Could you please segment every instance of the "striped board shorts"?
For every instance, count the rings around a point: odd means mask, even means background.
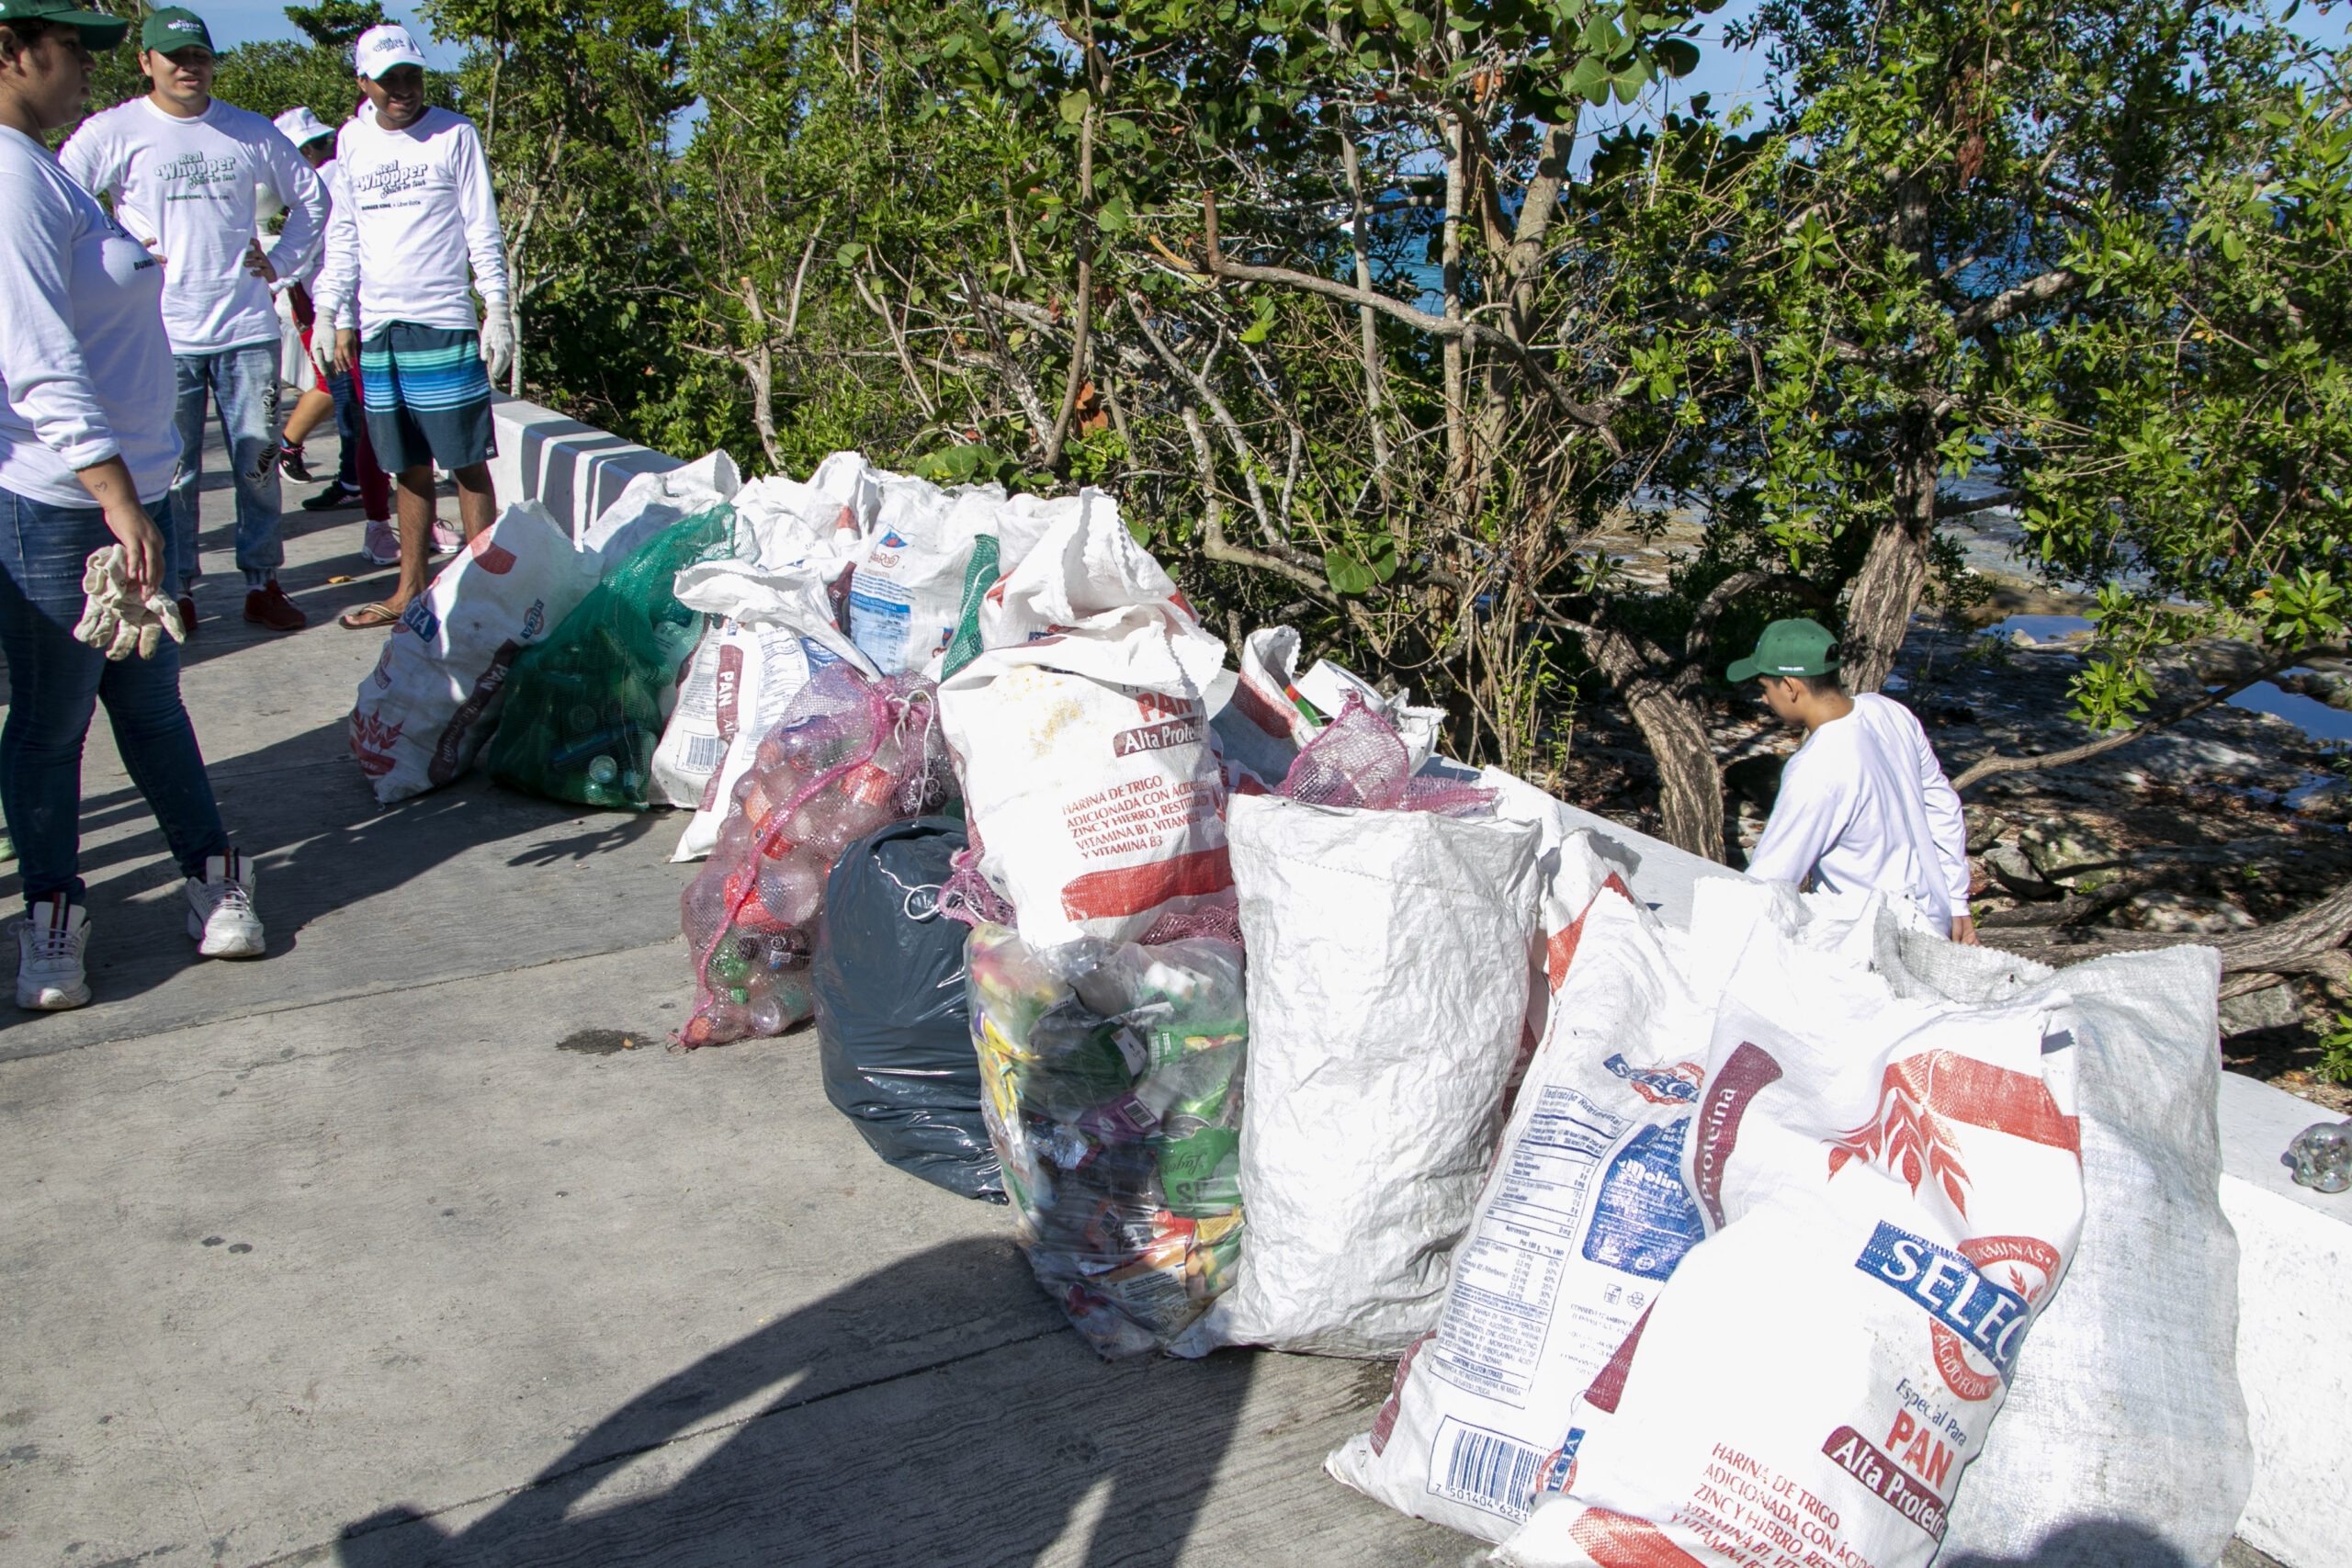
[[[380,464],[390,474],[434,462],[452,471],[484,461],[495,453],[489,378],[480,355],[478,333],[393,321],[363,343],[360,353],[364,411],[368,436]]]

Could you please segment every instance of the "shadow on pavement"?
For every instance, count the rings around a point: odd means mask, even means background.
[[[447,786],[386,807],[345,750],[343,719],[333,720],[209,770],[232,840],[259,864],[259,908],[268,931],[269,961],[297,950],[306,928],[322,917],[392,892],[449,861],[503,840],[530,839],[497,863],[522,870],[612,854],[679,820],[671,813],[605,813],[497,788],[477,769]],[[104,1004],[137,998],[201,961],[184,933],[185,911],[176,892],[181,879],[143,796],[127,785],[83,798],[81,862],[95,932],[90,955],[93,989]],[[485,886],[471,917],[486,923],[480,936],[494,941],[504,923],[531,914],[499,904],[509,889]],[[0,877],[0,908],[14,909],[22,891],[13,863]],[[0,1032],[44,1017],[0,1009]],[[581,830],[560,838],[543,837],[547,829],[584,818]],[[256,986],[272,990],[266,961],[254,974]],[[139,830],[107,838],[105,831],[129,824]]]
[[[2076,1523],[2053,1531],[2025,1557],[1994,1557],[1973,1552],[1939,1559],[1939,1568],[2199,1568],[2172,1544],[2135,1523]]]
[[[336,1548],[342,1568],[482,1568],[546,1563],[718,1568],[722,1564],[1029,1564],[1059,1540],[1052,1562],[1156,1568],[1180,1558],[1234,1434],[1255,1362],[1230,1353],[1194,1364],[1153,1358],[1104,1365],[1065,1326],[1037,1314],[1032,1336],[976,1345],[956,1334],[979,1303],[1006,1298],[1006,1269],[1028,1270],[1008,1242],[975,1238],[945,1245],[876,1272],[712,1354],[616,1410],[522,1490],[455,1533],[405,1508],[351,1524]],[[664,1489],[600,1506],[589,1495],[633,1457],[697,1432],[723,1411],[783,1382],[787,1386],[757,1412],[731,1411],[736,1426]]]

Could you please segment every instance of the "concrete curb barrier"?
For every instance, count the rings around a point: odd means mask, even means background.
[[[683,461],[537,405],[494,393],[493,412],[497,453],[489,463],[500,504],[536,499],[577,540],[584,527],[617,499],[630,479],[643,474],[667,472],[685,466]]]

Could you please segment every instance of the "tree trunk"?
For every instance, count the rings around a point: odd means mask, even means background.
[[[1928,549],[1932,539],[1937,481],[1940,468],[1931,419],[1925,409],[1914,409],[1906,418],[1894,481],[1894,516],[1879,531],[1851,587],[1848,605],[1842,683],[1853,694],[1878,692],[1892,671],[1926,583]]]
[[[1445,207],[1442,234],[1442,282],[1444,319],[1455,324],[1464,320],[1464,278],[1461,231],[1466,190],[1466,134],[1460,116],[1447,114]],[[1444,338],[1442,352],[1446,439],[1448,499],[1458,521],[1470,516],[1464,490],[1468,474],[1464,345],[1458,332]]]
[[[1501,319],[1502,329],[1514,343],[1527,344],[1535,332],[1540,265],[1566,184],[1577,119],[1548,127],[1536,174],[1522,194],[1510,245],[1503,259],[1499,291],[1510,305]],[[1484,370],[1482,403],[1475,433],[1476,477],[1473,492],[1483,497],[1506,436],[1510,410],[1521,375],[1519,362],[1506,354],[1490,356]]]
[[[1384,507],[1393,507],[1390,454],[1382,398],[1383,367],[1378,346],[1374,313],[1371,305],[1359,305],[1360,348],[1373,459],[1373,477],[1380,491]],[[1343,164],[1350,187],[1352,210],[1351,231],[1356,288],[1368,295],[1373,289],[1373,278],[1369,257],[1368,213],[1363,189],[1358,147],[1351,134],[1343,128],[1340,138]],[[1409,518],[1396,515],[1390,522],[1402,553],[1408,542]]]
[[[1724,862],[1723,784],[1711,739],[1692,705],[1676,695],[1625,634],[1604,626],[1590,629],[1585,638],[1588,650],[1617,687],[1657,767],[1663,838],[1677,847],[1716,863]]]

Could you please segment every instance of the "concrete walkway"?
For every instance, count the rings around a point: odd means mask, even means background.
[[[883,1166],[822,1099],[812,1033],[683,1055],[661,1048],[690,999],[675,903],[690,869],[664,864],[679,817],[582,814],[469,780],[391,809],[379,808],[344,746],[343,720],[382,635],[343,632],[332,616],[390,585],[360,555],[357,513],[290,513],[284,584],[314,625],[285,638],[245,626],[229,545],[231,501],[215,451],[200,609],[184,684],[233,837],[258,860],[271,955],[260,964],[199,963],[185,935],[178,876],[101,723],[90,739],[83,808],[96,1004],[62,1016],[0,1015],[0,1563],[473,1564],[1460,1563],[1477,1543],[1371,1505],[1320,1474],[1321,1456],[1367,1423],[1387,1383],[1385,1366],[1229,1352],[1204,1363],[1097,1361],[1032,1282],[1002,1209],[960,1201]],[[309,456],[331,468],[331,434]]]

